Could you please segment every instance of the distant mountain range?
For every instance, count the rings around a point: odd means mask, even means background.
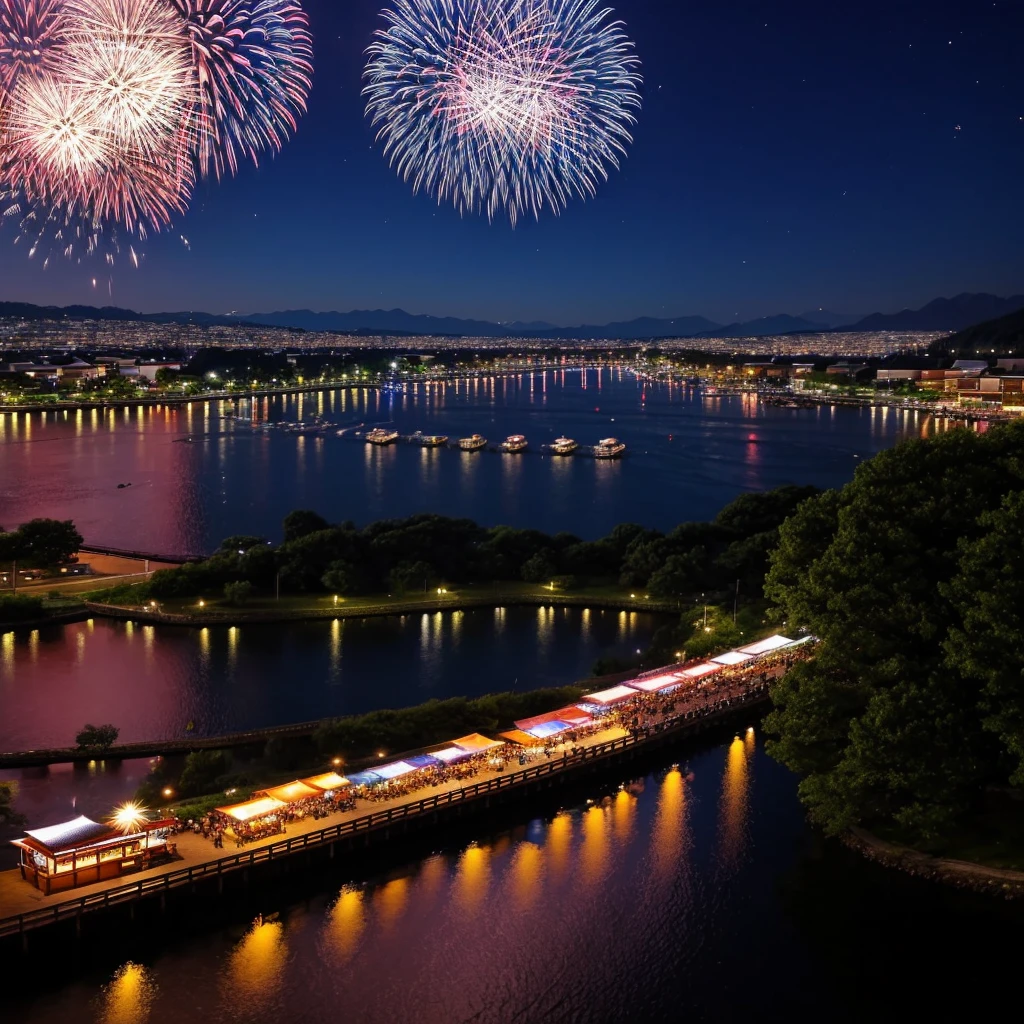
[[[262,314],[212,314],[196,311],[144,314],[116,307],[70,306],[66,307],[42,306],[13,302],[0,302],[0,316],[24,319],[97,319],[218,326],[251,325],[307,331],[486,337],[528,337],[555,341],[579,338],[607,340],[638,340],[666,338],[753,337],[841,329],[851,331],[956,331],[1024,309],[1024,295],[1002,298],[990,295],[965,293],[950,299],[937,299],[919,310],[866,316],[834,313],[823,309],[809,311],[797,316],[783,314],[723,325],[698,315],[669,318],[642,317],[629,321],[561,328],[543,321],[502,323],[407,313],[402,309],[317,312],[306,310],[291,310]]]
[[[993,353],[1001,355],[1016,354],[1024,355],[1024,307],[1010,314],[978,324],[936,341],[929,350],[938,355],[976,356],[990,358]]]

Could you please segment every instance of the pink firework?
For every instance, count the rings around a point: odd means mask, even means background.
[[[0,95],[10,89],[23,71],[36,72],[47,70],[62,41],[60,12],[61,0],[0,0]]]
[[[258,164],[261,152],[279,150],[296,128],[299,117],[305,112],[312,76],[312,41],[305,12],[295,0],[170,0],[183,18],[191,44],[200,93],[198,163],[203,174],[236,173],[240,161],[247,158]]]

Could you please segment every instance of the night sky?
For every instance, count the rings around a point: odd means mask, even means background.
[[[29,261],[7,226],[0,230],[0,298],[47,303],[114,303],[147,311],[196,308],[212,312],[402,307],[412,312],[503,320],[545,320],[563,324],[700,313],[722,322],[820,307],[846,313],[890,311],[963,291],[1024,291],[1024,66],[1024,4],[1017,0],[756,3],[725,0],[612,0],[643,60],[644,103],[628,160],[592,200],[517,226],[466,216],[413,192],[387,165],[364,114],[360,94],[364,52],[383,0],[305,0],[316,44],[316,73],[309,111],[283,153],[229,181],[200,184],[191,210],[174,231],[148,242],[140,270],[123,263],[110,276],[103,264]]]

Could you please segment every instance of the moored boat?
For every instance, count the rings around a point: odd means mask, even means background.
[[[626,445],[617,439],[613,438],[602,439],[594,448],[593,453],[594,457],[600,459],[612,459],[620,457],[626,451]]]
[[[385,428],[375,428],[366,434],[365,438],[368,443],[381,446],[389,445],[395,442],[399,439],[399,433],[394,430],[389,430]]]
[[[441,447],[447,444],[448,440],[448,436],[444,435],[426,435],[421,432],[417,432],[413,437],[413,441],[424,447]]]
[[[479,451],[485,448],[487,444],[487,439],[478,434],[475,434],[470,437],[460,439],[459,444],[460,449],[467,452],[474,452]]]
[[[511,435],[501,445],[502,452],[512,454],[516,454],[524,452],[528,447],[528,442],[525,436],[521,435]]]
[[[575,440],[564,437],[560,437],[553,442],[551,446],[551,450],[553,454],[561,456],[568,456],[573,454],[578,448],[578,444]]]

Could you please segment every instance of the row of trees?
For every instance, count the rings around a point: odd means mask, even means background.
[[[962,430],[901,445],[865,463],[848,486],[807,500],[781,529],[765,590],[790,621],[804,625],[822,640],[816,658],[793,669],[774,689],[770,752],[804,777],[799,790],[814,819],[833,833],[855,824],[893,827],[906,836],[919,839],[943,835],[965,816],[974,813],[990,788],[1024,784],[1024,537],[1024,422],[979,433]]]
[[[66,521],[38,518],[22,524],[17,530],[5,531],[0,526],[0,565],[11,575],[12,589],[16,589],[18,568],[27,569],[51,569],[71,561],[84,541],[71,520]]]
[[[470,520],[427,515],[373,523],[361,529],[349,522],[334,526],[313,511],[294,511],[284,520],[284,541],[276,547],[260,536],[228,537],[210,559],[156,574],[149,585],[148,595],[157,598],[198,596],[223,591],[224,585],[247,582],[257,589],[278,585],[287,592],[326,592],[342,595],[425,591],[439,585],[521,580],[537,583],[555,582],[567,590],[577,583],[615,583],[644,590],[653,597],[681,600],[702,592],[731,591],[738,585],[746,597],[759,597],[768,557],[776,542],[778,527],[803,500],[817,492],[812,488],[786,487],[766,493],[745,495],[728,505],[712,523],[684,523],[666,535],[634,524],[622,524],[601,540],[586,541],[565,532],[555,535],[507,527],[485,528]]]

